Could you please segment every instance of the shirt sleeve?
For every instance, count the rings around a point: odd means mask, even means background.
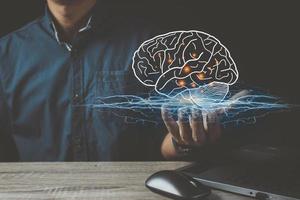
[[[2,85],[0,79],[0,162],[16,161],[18,160],[18,156],[16,146],[12,136],[12,128],[9,111],[6,100],[4,94]]]

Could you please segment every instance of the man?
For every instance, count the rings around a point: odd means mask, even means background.
[[[169,132],[166,136],[166,130],[150,124],[130,124],[125,122],[123,117],[118,117],[112,110],[98,109],[91,106],[97,102],[97,97],[137,93],[145,89],[137,83],[130,69],[132,55],[141,43],[158,33],[152,30],[143,23],[130,21],[122,16],[119,17],[106,7],[95,0],[47,0],[46,15],[1,39],[0,44],[0,154],[0,160],[27,161],[46,161],[125,160],[140,160],[175,159],[189,152],[192,146],[201,146],[208,142],[216,142],[221,134],[221,130],[216,113],[208,113],[206,120],[200,115],[201,111],[194,111],[190,123],[183,119],[184,111],[178,111],[178,122],[173,119],[166,108],[162,108],[162,117]]]

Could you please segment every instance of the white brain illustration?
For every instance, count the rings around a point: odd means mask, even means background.
[[[175,31],[160,35],[150,39],[141,44],[134,54],[132,68],[137,79],[146,86],[154,87],[157,93],[171,97],[173,97],[185,91],[195,91],[195,89],[204,88],[204,90],[211,90],[206,87],[207,85],[214,86],[219,85],[215,91],[220,92],[220,88],[226,90],[238,80],[238,72],[235,63],[226,47],[217,39],[212,35],[199,31],[192,30],[190,31]],[[225,91],[222,95],[227,95]]]

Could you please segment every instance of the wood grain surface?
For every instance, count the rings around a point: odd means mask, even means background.
[[[50,163],[0,163],[0,199],[6,199],[10,200],[15,199],[58,199],[62,200],[67,199],[90,200],[94,199],[101,200],[152,200],[169,199],[150,192],[144,185],[144,182],[148,176],[157,171],[167,169],[175,169],[186,165],[189,163],[181,162],[54,162]],[[232,200],[248,200],[249,198],[219,191],[215,191],[206,199],[215,200],[225,199]]]

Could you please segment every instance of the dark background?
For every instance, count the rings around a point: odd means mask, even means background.
[[[152,22],[159,24],[168,30],[193,29],[200,30],[210,33],[220,40],[231,52],[232,56],[236,62],[240,75],[239,80],[249,86],[260,88],[276,96],[282,97],[284,101],[291,104],[300,104],[299,84],[300,66],[298,59],[300,51],[300,31],[299,24],[300,14],[297,0],[286,0],[282,1],[266,0],[251,0],[246,1],[234,0],[219,1],[209,0],[210,1],[196,0],[181,1],[175,0],[142,0],[138,1],[128,0],[117,1],[105,0],[113,6],[119,15],[132,15],[138,18],[144,18],[151,19]],[[8,0],[0,2],[0,37],[16,29],[43,14],[44,8],[44,0]],[[290,133],[299,137],[298,124],[300,115],[296,108],[291,111],[272,114],[261,122],[255,125],[268,132],[280,133],[283,137],[288,138]]]

